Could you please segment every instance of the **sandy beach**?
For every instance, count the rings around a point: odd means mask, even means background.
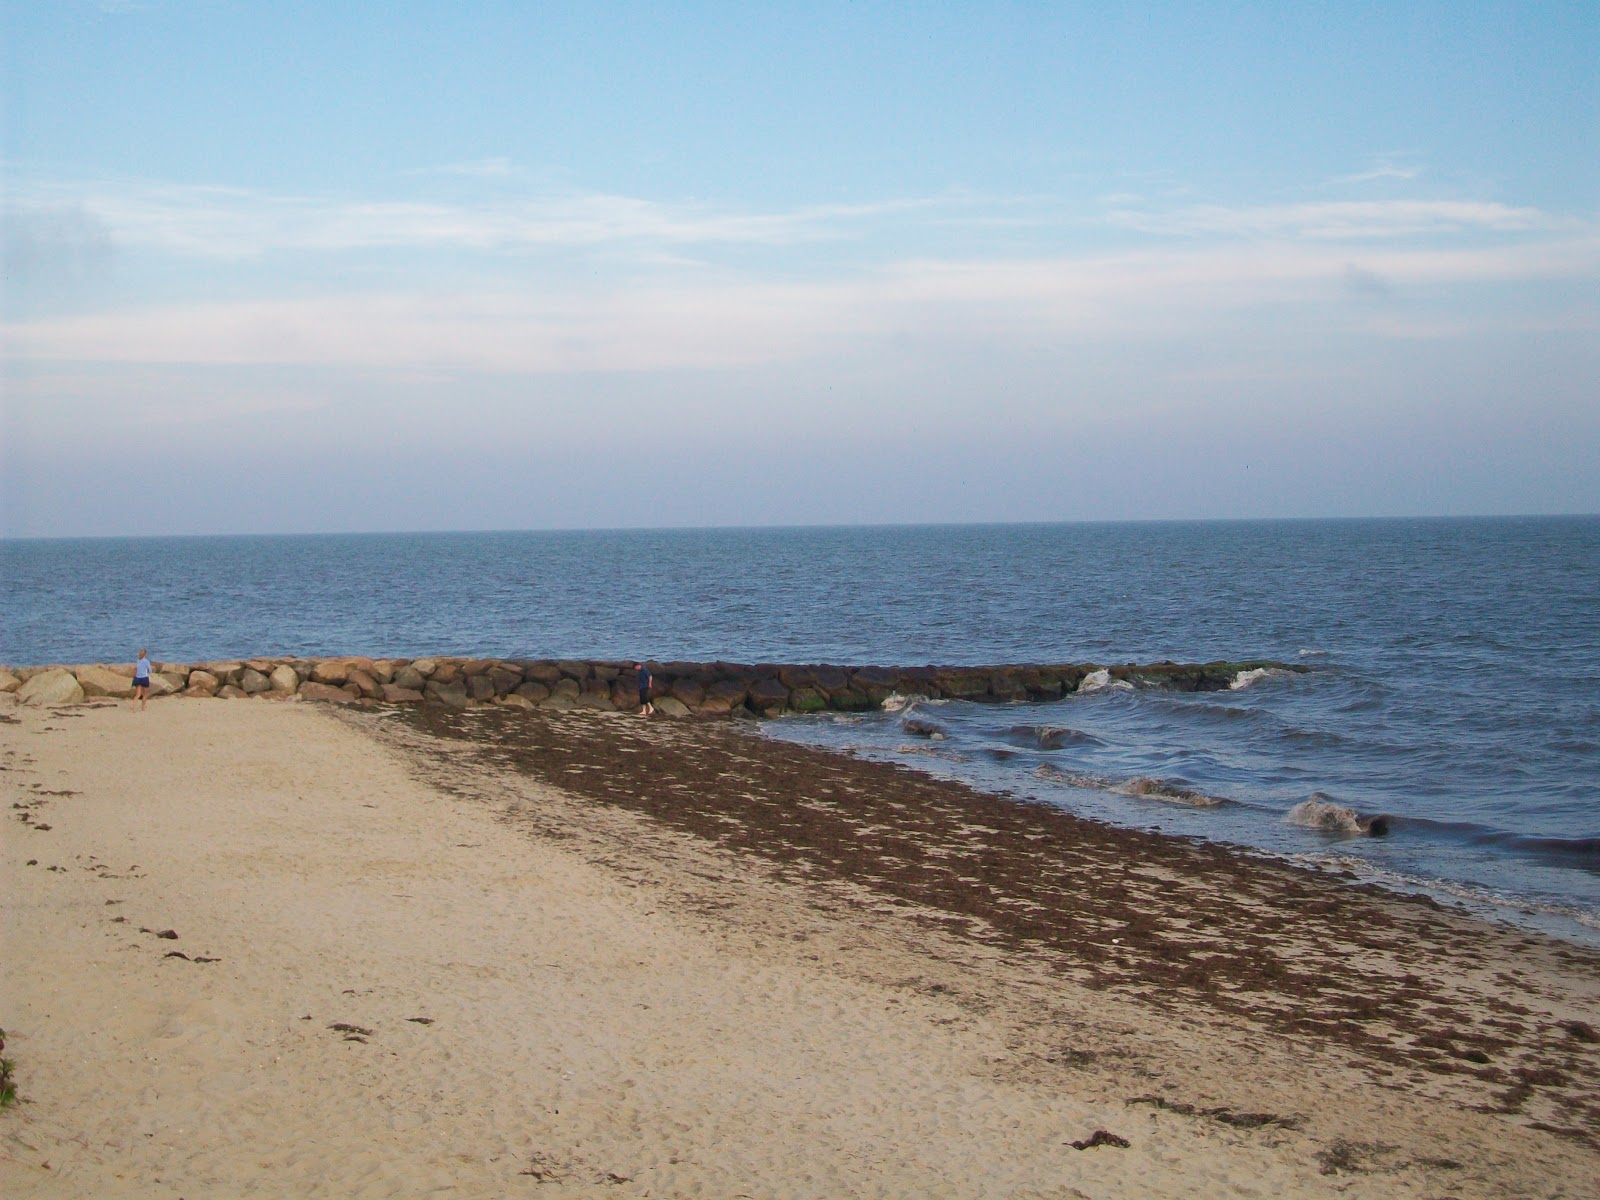
[[[726,722],[641,722],[630,716],[167,699],[138,714],[110,701],[42,710],[0,699],[0,902],[4,909],[0,1018],[21,1101],[0,1111],[0,1192],[9,1197],[453,1196],[844,1197],[1592,1196],[1600,1165],[1600,953],[1238,854],[1046,813],[899,769],[778,743]]]

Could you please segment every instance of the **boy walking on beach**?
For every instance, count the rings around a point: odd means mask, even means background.
[[[651,701],[652,677],[650,670],[643,662],[635,662],[635,668],[638,674],[638,687],[641,717],[648,717],[654,713],[654,707]]]

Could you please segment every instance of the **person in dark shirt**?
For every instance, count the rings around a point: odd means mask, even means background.
[[[643,662],[636,662],[635,666],[638,676],[638,687],[641,717],[648,717],[653,714],[655,710],[651,701],[652,677],[650,670]]]

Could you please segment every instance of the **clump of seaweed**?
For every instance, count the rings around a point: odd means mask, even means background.
[[[17,1098],[15,1082],[13,1076],[14,1062],[0,1054],[0,1108],[6,1107],[15,1102]],[[3,1052],[5,1044],[4,1030],[0,1028],[0,1052]]]

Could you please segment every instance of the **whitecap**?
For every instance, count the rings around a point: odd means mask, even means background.
[[[1390,818],[1382,815],[1362,816],[1355,809],[1315,796],[1294,806],[1283,816],[1286,823],[1329,832],[1381,836],[1389,831]]]
[[[1238,672],[1230,684],[1230,690],[1242,690],[1251,686],[1263,679],[1285,676],[1288,672],[1275,668],[1255,668]]]
[[[1182,785],[1155,778],[1141,776],[1129,780],[1111,789],[1125,795],[1196,807],[1213,807],[1226,802],[1224,798],[1208,795]]]

